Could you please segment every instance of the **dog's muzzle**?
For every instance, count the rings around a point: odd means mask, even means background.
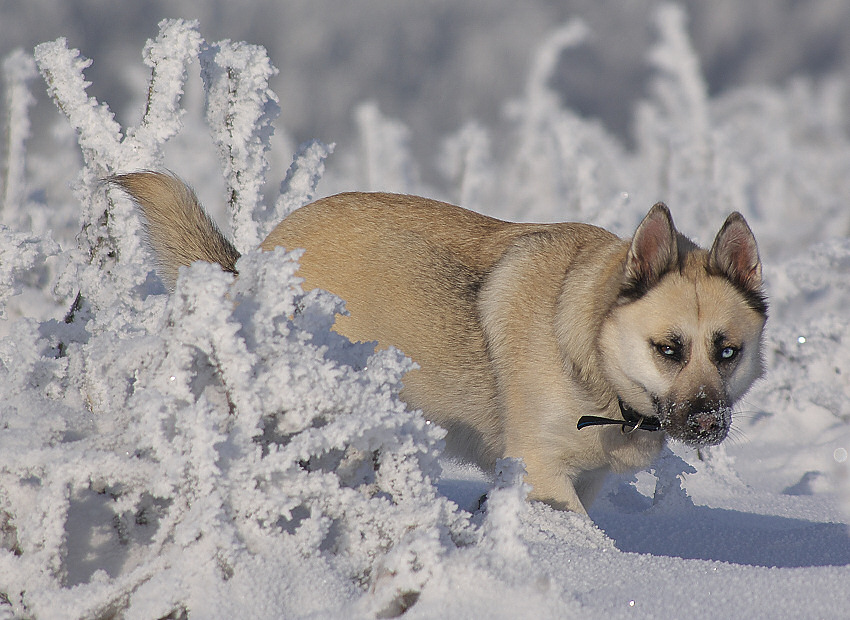
[[[719,399],[710,399],[700,396],[692,400],[680,403],[672,403],[665,408],[664,423],[665,430],[670,437],[693,446],[705,446],[718,444],[724,440],[728,433],[731,423],[731,408]]]

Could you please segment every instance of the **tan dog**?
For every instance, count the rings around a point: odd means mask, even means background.
[[[448,431],[448,450],[488,468],[503,455],[524,458],[532,497],[564,509],[585,512],[607,472],[646,467],[661,448],[665,435],[696,446],[720,443],[730,428],[732,406],[762,373],[761,342],[767,307],[762,291],[761,264],[753,234],[741,214],[730,214],[708,252],[676,232],[667,207],[655,204],[628,242],[600,228],[582,224],[524,224],[503,222],[447,204],[417,197],[377,193],[348,193],[321,199],[294,212],[277,226],[260,247],[305,248],[299,272],[308,288],[326,289],[345,299],[350,316],[339,316],[334,329],[354,341],[377,341],[379,348],[395,345],[421,366],[405,375],[402,398]],[[217,262],[234,273],[238,253],[213,225],[189,188],[174,176],[146,171],[112,178],[141,205],[164,282],[173,287],[179,266],[202,260]]]

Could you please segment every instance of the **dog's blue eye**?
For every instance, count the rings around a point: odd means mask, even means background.
[[[719,353],[719,358],[723,361],[728,361],[733,359],[738,353],[738,349],[730,346],[722,348]]]

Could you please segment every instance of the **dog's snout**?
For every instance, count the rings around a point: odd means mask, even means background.
[[[693,441],[702,444],[717,444],[727,436],[730,420],[729,409],[718,402],[703,403],[703,407],[693,407],[687,418],[687,425]]]
[[[710,394],[703,388],[694,397],[672,405],[667,410],[664,427],[670,437],[695,446],[719,444],[727,436],[731,423],[731,409],[723,398]]]
[[[715,433],[721,426],[721,421],[715,412],[699,412],[691,416],[691,423],[700,434]]]

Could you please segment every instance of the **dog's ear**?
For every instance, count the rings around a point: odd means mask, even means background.
[[[755,238],[744,217],[739,212],[733,212],[728,217],[716,236],[709,255],[709,265],[711,270],[727,277],[738,287],[749,293],[760,293],[762,286],[762,267]]]
[[[640,297],[677,263],[678,252],[677,235],[669,209],[664,204],[659,202],[653,206],[638,227],[632,239],[627,258],[625,275],[626,277],[624,293],[627,297]]]

